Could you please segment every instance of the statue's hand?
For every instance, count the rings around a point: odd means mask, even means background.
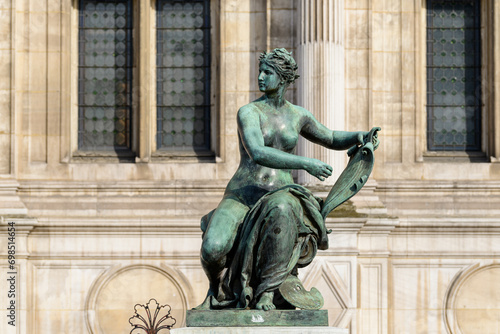
[[[333,168],[329,165],[319,160],[315,159],[310,159],[308,163],[305,167],[305,170],[310,174],[314,176],[320,180],[323,181],[327,178],[332,175],[332,172]]]
[[[357,141],[356,145],[352,146],[348,151],[347,153],[350,158],[358,149],[359,148],[370,142],[371,142],[373,146],[373,150],[377,149],[380,143],[378,137],[378,132],[382,129],[379,127],[374,127],[369,132],[365,131],[353,132],[354,136],[355,137]]]
[[[377,133],[373,136],[373,140],[374,150],[376,150],[377,149],[380,143],[379,138],[378,140],[378,135]]]
[[[378,138],[378,132],[382,129],[379,127],[375,128],[373,129],[375,129],[372,137],[370,139],[370,133],[373,131],[362,131],[358,132],[358,143],[359,145],[363,145],[367,143],[371,140],[374,150],[375,150],[379,147],[380,142]]]
[[[371,141],[373,145],[373,149],[376,150],[378,147],[380,143],[379,139],[378,138],[378,132],[382,130],[381,129],[380,127],[374,127],[368,134],[366,140],[366,142]],[[373,134],[370,139],[370,133],[374,133]]]

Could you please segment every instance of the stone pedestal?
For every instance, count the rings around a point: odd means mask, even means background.
[[[268,327],[272,326],[293,327],[328,326],[328,310],[274,310],[270,311],[254,310],[244,310],[226,309],[224,310],[187,310],[186,323],[188,327]]]
[[[171,333],[206,334],[233,334],[251,334],[255,333],[262,334],[299,333],[303,334],[307,333],[344,334],[348,334],[348,329],[344,329],[328,327],[328,310],[275,310],[271,311],[249,310],[227,310],[211,311],[189,310],[186,316],[186,324],[189,327],[171,330]]]
[[[174,329],[170,331],[173,334],[296,334],[347,334],[349,333],[348,329],[343,329],[331,327],[185,327],[187,328]]]

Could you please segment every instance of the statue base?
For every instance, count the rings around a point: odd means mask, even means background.
[[[350,330],[331,327],[315,326],[317,327],[188,327],[170,330],[170,334],[348,334]]]
[[[186,322],[187,327],[268,327],[272,326],[289,327],[301,327],[328,326],[328,310],[274,310],[270,311],[252,310],[227,310],[191,310],[187,311]]]

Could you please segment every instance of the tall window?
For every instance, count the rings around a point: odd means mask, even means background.
[[[132,109],[132,84],[137,85],[133,80],[133,35],[142,36],[139,32],[133,33],[133,30],[151,28],[139,23],[134,29],[133,7],[144,8],[132,0],[79,0],[78,65],[78,150],[92,152],[116,152],[120,155],[130,155],[133,145],[140,141],[140,135],[136,138],[131,138],[132,128],[137,128],[133,123],[140,121]],[[191,152],[201,154],[210,152],[210,113],[211,109],[210,88],[211,45],[210,36],[210,0],[156,0],[156,68],[150,68],[156,74],[157,92],[156,125],[157,150],[167,152]],[[138,78],[145,73],[136,72]],[[149,90],[141,90],[146,95]]]
[[[429,151],[479,151],[481,147],[481,72],[480,0],[427,0],[427,143]]]
[[[78,149],[82,151],[129,151],[131,147],[131,117],[132,59],[132,0],[79,0],[79,36],[78,111]]]
[[[209,0],[180,1],[176,0],[157,0],[157,149],[167,151],[208,151],[210,147],[210,17]]]

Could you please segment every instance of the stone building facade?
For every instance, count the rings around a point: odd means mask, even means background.
[[[200,218],[216,206],[239,161],[236,119],[238,108],[261,95],[256,84],[259,52],[281,46],[291,50],[299,63],[301,78],[289,90],[287,98],[311,111],[322,123],[335,130],[367,130],[374,126],[382,127],[374,172],[361,192],[326,220],[332,230],[330,248],[299,274],[306,287],[316,286],[324,295],[331,326],[349,328],[351,333],[497,333],[500,328],[500,103],[500,2],[493,0],[442,1],[422,0],[221,0],[181,1],[139,0],[93,1],[73,0],[1,0],[0,5],[0,278],[3,283],[15,272],[15,296],[10,296],[11,284],[0,284],[0,333],[128,333],[135,304],[154,298],[161,304],[169,304],[179,325],[185,321],[185,311],[203,300],[208,284],[200,264]],[[345,152],[330,152],[302,142],[298,153],[328,161],[338,176],[346,162]],[[324,197],[334,180],[321,183],[298,171],[296,179]],[[193,105],[177,116],[175,94],[191,95]],[[16,304],[16,327],[8,324],[11,300]],[[15,242],[14,268],[9,268],[9,242]],[[114,38],[94,37],[110,30]],[[15,227],[15,239],[9,239],[9,227]]]

